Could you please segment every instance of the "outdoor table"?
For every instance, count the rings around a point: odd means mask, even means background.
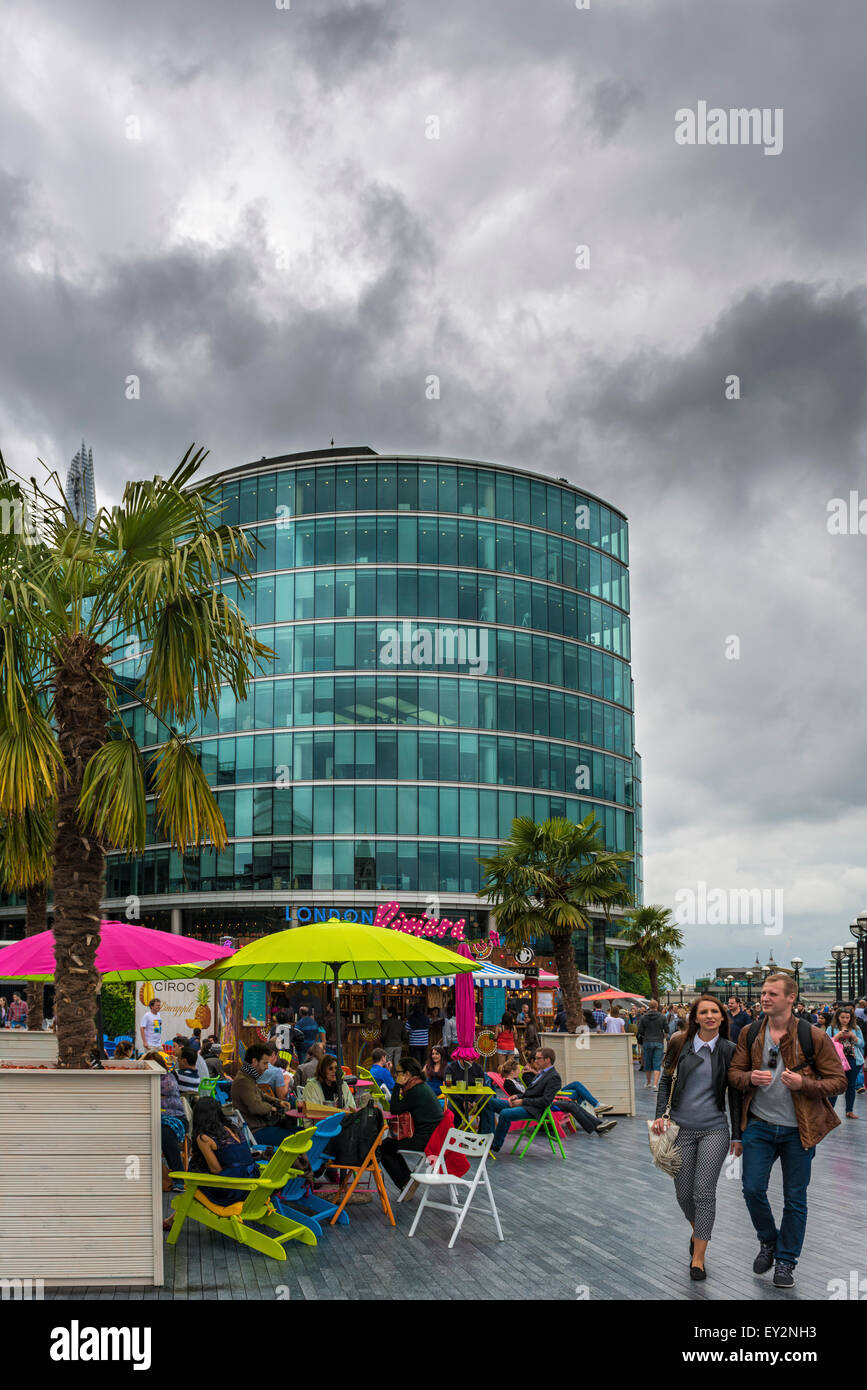
[[[492,1087],[477,1085],[464,1088],[443,1086],[440,1093],[444,1100],[446,1109],[451,1108],[457,1119],[457,1128],[465,1130],[473,1130],[472,1119],[478,1117],[490,1099],[496,1093]],[[461,1097],[467,1098],[474,1097],[481,1098],[479,1103],[472,1107],[468,1106],[466,1112],[453,1103]]]

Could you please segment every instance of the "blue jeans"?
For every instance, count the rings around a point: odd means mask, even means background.
[[[646,1076],[655,1071],[660,1071],[662,1067],[663,1053],[663,1042],[645,1042],[643,1045],[643,1063]]]
[[[851,1062],[849,1071],[845,1073],[846,1082],[845,1103],[845,1109],[847,1113],[854,1113],[859,1071],[858,1066]],[[836,1095],[831,1097],[832,1106],[836,1107],[838,1096]]]
[[[578,1102],[585,1100],[594,1106],[600,1104],[597,1100],[582,1083],[577,1081],[561,1086],[561,1090],[564,1094],[568,1093]]]
[[[535,1120],[539,1117],[531,1116],[529,1111],[523,1106],[509,1106],[507,1100],[505,1106],[501,1106],[492,1148],[492,1152],[498,1152],[502,1147],[512,1123],[531,1119]],[[492,1100],[489,1104],[494,1104]]]
[[[815,1147],[804,1149],[797,1127],[772,1125],[758,1118],[750,1118],[743,1134],[743,1194],[755,1229],[760,1240],[775,1246],[776,1260],[796,1264],[802,1248],[807,1222],[807,1193]],[[784,1200],[783,1215],[778,1231],[767,1195],[768,1182],[773,1165],[778,1157],[781,1163]]]
[[[503,1095],[495,1095],[490,1098],[479,1116],[478,1134],[484,1134],[493,1133],[495,1128],[495,1122],[502,1110],[508,1107],[508,1097]]]

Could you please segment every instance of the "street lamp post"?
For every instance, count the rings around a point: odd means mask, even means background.
[[[796,1004],[800,999],[800,971],[804,963],[802,959],[798,957],[793,957],[790,963],[795,974],[796,990]]]
[[[752,969],[748,969],[745,973],[745,975],[747,986],[747,1004],[749,1005],[752,1000],[752,983],[753,973]]]
[[[863,913],[853,921],[850,927],[850,932],[856,941],[858,952],[858,991],[859,997],[863,997],[867,991],[867,913]]]
[[[830,952],[832,958],[835,963],[835,1000],[838,1005],[842,1002],[842,962],[844,954],[842,945],[835,945]]]
[[[854,1003],[855,997],[855,957],[857,948],[854,942],[848,942],[843,947],[844,954],[848,963],[848,978],[849,1000]]]

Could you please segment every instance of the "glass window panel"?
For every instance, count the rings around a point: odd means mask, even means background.
[[[511,739],[501,738],[497,742],[497,780],[500,785],[511,786],[515,784],[515,741]]]
[[[398,467],[397,486],[397,506],[399,510],[416,511],[418,499],[418,489],[417,468],[416,464],[401,462]]]
[[[478,736],[473,734],[460,734],[459,739],[460,754],[459,763],[459,770],[460,780],[466,782],[478,782]]]
[[[385,616],[394,616],[397,612],[397,584],[396,571],[392,569],[378,569],[377,574],[377,600],[376,613]]]
[[[314,890],[328,890],[332,889],[333,867],[333,848],[331,842],[313,841],[313,881],[312,885]]]
[[[456,733],[442,732],[439,738],[439,776],[440,780],[454,781],[458,780],[458,737]]]
[[[287,519],[295,514],[295,474],[294,470],[277,471],[276,478],[276,508],[282,508],[280,515],[283,520]]]
[[[294,690],[294,706],[293,725],[298,726],[306,726],[312,724],[313,716],[313,688],[314,684],[312,679],[298,679],[293,682]]]
[[[398,889],[405,890],[415,887],[417,880],[417,848],[414,843],[397,841]]]
[[[514,517],[513,500],[513,474],[497,472],[495,488],[496,494],[496,515],[499,519],[510,520]]]
[[[304,520],[295,523],[295,564],[296,568],[311,566],[315,563],[315,523],[311,520]]]
[[[481,576],[476,576],[475,581],[477,585],[479,618],[483,622],[496,622],[496,580],[492,578],[488,579]]]
[[[314,789],[313,802],[313,834],[333,834],[333,797],[332,786],[318,786]]]
[[[445,620],[452,620],[458,618],[458,595],[457,574],[453,571],[440,571],[438,587],[438,618]]]
[[[377,522],[377,558],[380,562],[393,563],[397,560],[397,517],[378,517]]]
[[[537,629],[544,630],[548,625],[548,617],[547,588],[540,584],[532,584],[532,626]]]
[[[469,467],[460,467],[458,471],[457,492],[457,511],[464,515],[476,516],[476,470]]]
[[[438,682],[439,690],[439,722],[441,726],[454,727],[458,722],[458,681],[454,679],[443,679]]]
[[[218,745],[218,760],[217,781],[218,785],[232,785],[235,781],[235,739],[220,739]]]
[[[319,464],[316,470],[316,512],[332,512],[337,510],[336,499],[336,468]]]
[[[258,489],[256,477],[246,477],[241,480],[240,489],[240,503],[239,522],[243,525],[257,520]]]
[[[336,670],[346,670],[353,669],[356,665],[356,630],[355,625],[349,622],[335,624],[335,655],[334,662]]]
[[[438,496],[437,507],[440,512],[455,512],[457,508],[457,468],[452,465],[439,464],[438,469]]]
[[[514,580],[501,575],[497,579],[496,583],[497,593],[497,623],[513,625],[515,621],[515,601]]]
[[[376,733],[376,776],[381,779],[395,780],[397,776],[397,734],[395,730],[384,730],[378,729]]]
[[[334,834],[352,833],[354,829],[354,812],[355,788],[351,785],[337,783],[334,788]]]
[[[440,881],[443,891],[459,892],[458,872],[459,858],[458,844],[441,842],[439,848]]]
[[[477,560],[478,568],[488,570],[496,570],[496,529],[494,525],[489,523],[477,523]]]
[[[275,528],[276,543],[275,568],[285,570],[294,566],[295,546],[294,523],[280,523]]]
[[[397,678],[396,701],[396,720],[402,724],[418,724],[418,685],[417,678],[409,676],[401,676]]]
[[[482,735],[479,741],[479,781],[484,783],[497,784],[497,740],[494,736]]]
[[[515,688],[515,708],[514,717],[515,721],[513,725],[504,727],[514,727],[519,733],[531,733],[533,729],[533,691],[529,686],[521,684]]]
[[[496,567],[498,571],[510,572],[514,571],[514,528],[503,525],[496,525]]]
[[[375,517],[359,517],[356,524],[356,559],[361,564],[375,564],[377,556],[377,530]]]
[[[255,548],[255,553],[251,564],[260,572],[271,570],[275,568],[275,560],[276,530],[274,524],[257,527],[256,534],[259,543]]]
[[[561,738],[565,737],[564,722],[564,696],[562,692],[550,691],[548,695],[549,713],[549,727],[550,737]]]
[[[356,489],[355,485],[356,475],[355,464],[351,465],[338,465],[336,469],[336,511],[354,511],[356,504]]]
[[[497,700],[498,686],[493,682],[480,682],[477,687],[479,707],[478,714],[478,727],[484,729],[494,729],[498,727],[497,714]]]
[[[335,563],[335,521],[332,517],[324,520],[317,520],[315,524],[315,552],[317,565],[326,565]]]
[[[337,570],[334,577],[333,600],[332,612],[334,616],[341,617],[353,616],[356,611],[356,597],[355,570]]]
[[[396,612],[401,616],[414,618],[418,612],[418,579],[416,570],[400,569],[397,573],[397,605]]]
[[[546,540],[547,554],[547,578],[552,582],[558,583],[562,582],[563,573],[562,552],[562,543],[559,537],[548,536]]]
[[[491,470],[479,469],[477,473],[477,505],[476,514],[480,517],[493,517],[495,513],[495,475]]]
[[[499,675],[510,678],[515,676],[515,635],[512,631],[501,630],[496,635],[497,671]],[[538,679],[544,679],[541,675]]]
[[[534,479],[530,481],[530,510],[528,514],[534,526],[544,529],[548,529],[547,510],[547,491],[546,484],[540,480]],[[522,515],[519,510],[518,515]]]
[[[534,771],[533,742],[527,739],[516,739],[515,744],[515,781],[517,785],[533,786]]]
[[[547,682],[554,685],[562,685],[566,683],[564,677],[564,653],[565,643],[553,640],[548,643],[548,669]]]
[[[254,683],[254,728],[259,729],[269,729],[274,727],[273,694],[273,682],[260,680]]]
[[[535,532],[531,533],[531,567],[533,577],[539,579],[545,578],[547,573],[547,538],[542,533]]]
[[[375,511],[377,507],[377,471],[376,466],[361,461],[357,466],[356,473],[356,508],[360,511],[364,510]]]
[[[458,534],[457,563],[464,567],[475,568],[477,564],[477,524],[474,520],[462,520],[458,522]]]
[[[462,727],[479,728],[478,717],[478,706],[479,688],[477,682],[470,680],[460,680],[459,685],[459,721]]]
[[[382,463],[377,466],[377,507],[379,511],[396,509],[397,504],[397,463]]]
[[[325,622],[317,625],[315,631],[315,662],[314,669],[326,671],[334,669],[335,659],[335,643],[334,624]]]
[[[253,833],[253,793],[251,788],[237,790],[234,794],[235,820],[234,835],[248,836]]]
[[[420,780],[435,782],[438,778],[439,768],[439,753],[437,736],[434,732],[421,731],[418,736],[418,754],[419,776]]]
[[[397,864],[396,845],[394,841],[378,841],[375,846],[377,887],[383,890],[394,891],[397,887]]]
[[[355,775],[355,734],[350,730],[337,730],[334,734],[334,751],[333,774],[337,780],[351,780]]]
[[[298,732],[293,735],[293,781],[309,780],[312,776],[312,760],[313,740],[312,733]]]
[[[436,511],[438,501],[436,465],[420,461],[418,468],[418,505],[419,511]]]
[[[308,890],[312,887],[313,869],[313,848],[311,842],[296,842],[292,847],[292,877],[293,887],[298,890]]]
[[[457,535],[457,521],[453,518],[441,518],[438,525],[438,564],[443,565],[456,565],[458,560]]]
[[[397,834],[397,791],[395,787],[386,787],[378,786],[376,790],[376,833]]]
[[[239,524],[239,481],[223,484],[222,493],[222,509],[219,516],[219,524],[235,525]]]
[[[336,519],[335,526],[335,563],[340,564],[349,564],[354,563],[357,557],[356,540],[356,525],[355,518],[346,518],[341,516]]]
[[[515,689],[513,685],[502,683],[498,688],[498,714],[497,729],[515,730]]]
[[[561,532],[561,505],[562,489],[552,484],[547,484],[547,526],[550,531]]]
[[[295,500],[296,506],[296,516],[310,516],[315,510],[316,469],[299,469],[296,474]]]
[[[512,825],[516,812],[515,794],[507,792],[498,792],[498,838],[507,838],[511,835]]]
[[[314,683],[313,717],[315,725],[331,724],[335,722],[334,715],[334,678],[318,678]]]
[[[397,559],[399,563],[415,563],[418,558],[418,535],[419,523],[417,518],[413,516],[402,516],[397,519],[398,534]]]
[[[258,786],[252,791],[253,801],[253,834],[257,836],[270,836],[272,832],[272,811],[273,791],[271,787]]]
[[[270,521],[276,517],[276,473],[266,473],[259,476],[257,480],[257,515],[259,520]]]
[[[418,775],[418,762],[417,739],[414,733],[402,731],[397,740],[398,767],[397,772],[398,779],[402,781],[414,781]]]

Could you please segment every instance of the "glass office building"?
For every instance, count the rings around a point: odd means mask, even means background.
[[[477,860],[508,835],[513,817],[597,816],[610,849],[639,850],[630,647],[627,524],[620,511],[568,484],[519,469],[460,459],[380,456],[365,447],[263,459],[218,477],[227,522],[244,526],[258,541],[253,590],[237,602],[275,656],[242,704],[224,689],[219,708],[201,716],[194,735],[232,840],[225,852],[176,853],[154,837],[152,818],[144,857],[108,859],[106,911],[121,916],[129,894],[140,898],[142,921],[192,931],[246,934],[327,912],[366,913],[379,901],[397,899],[405,909],[468,917],[471,932],[487,925]],[[157,728],[143,708],[130,706],[123,715],[143,748],[158,743]],[[604,974],[604,925],[599,922],[581,964]],[[629,878],[640,889],[639,861]]]

